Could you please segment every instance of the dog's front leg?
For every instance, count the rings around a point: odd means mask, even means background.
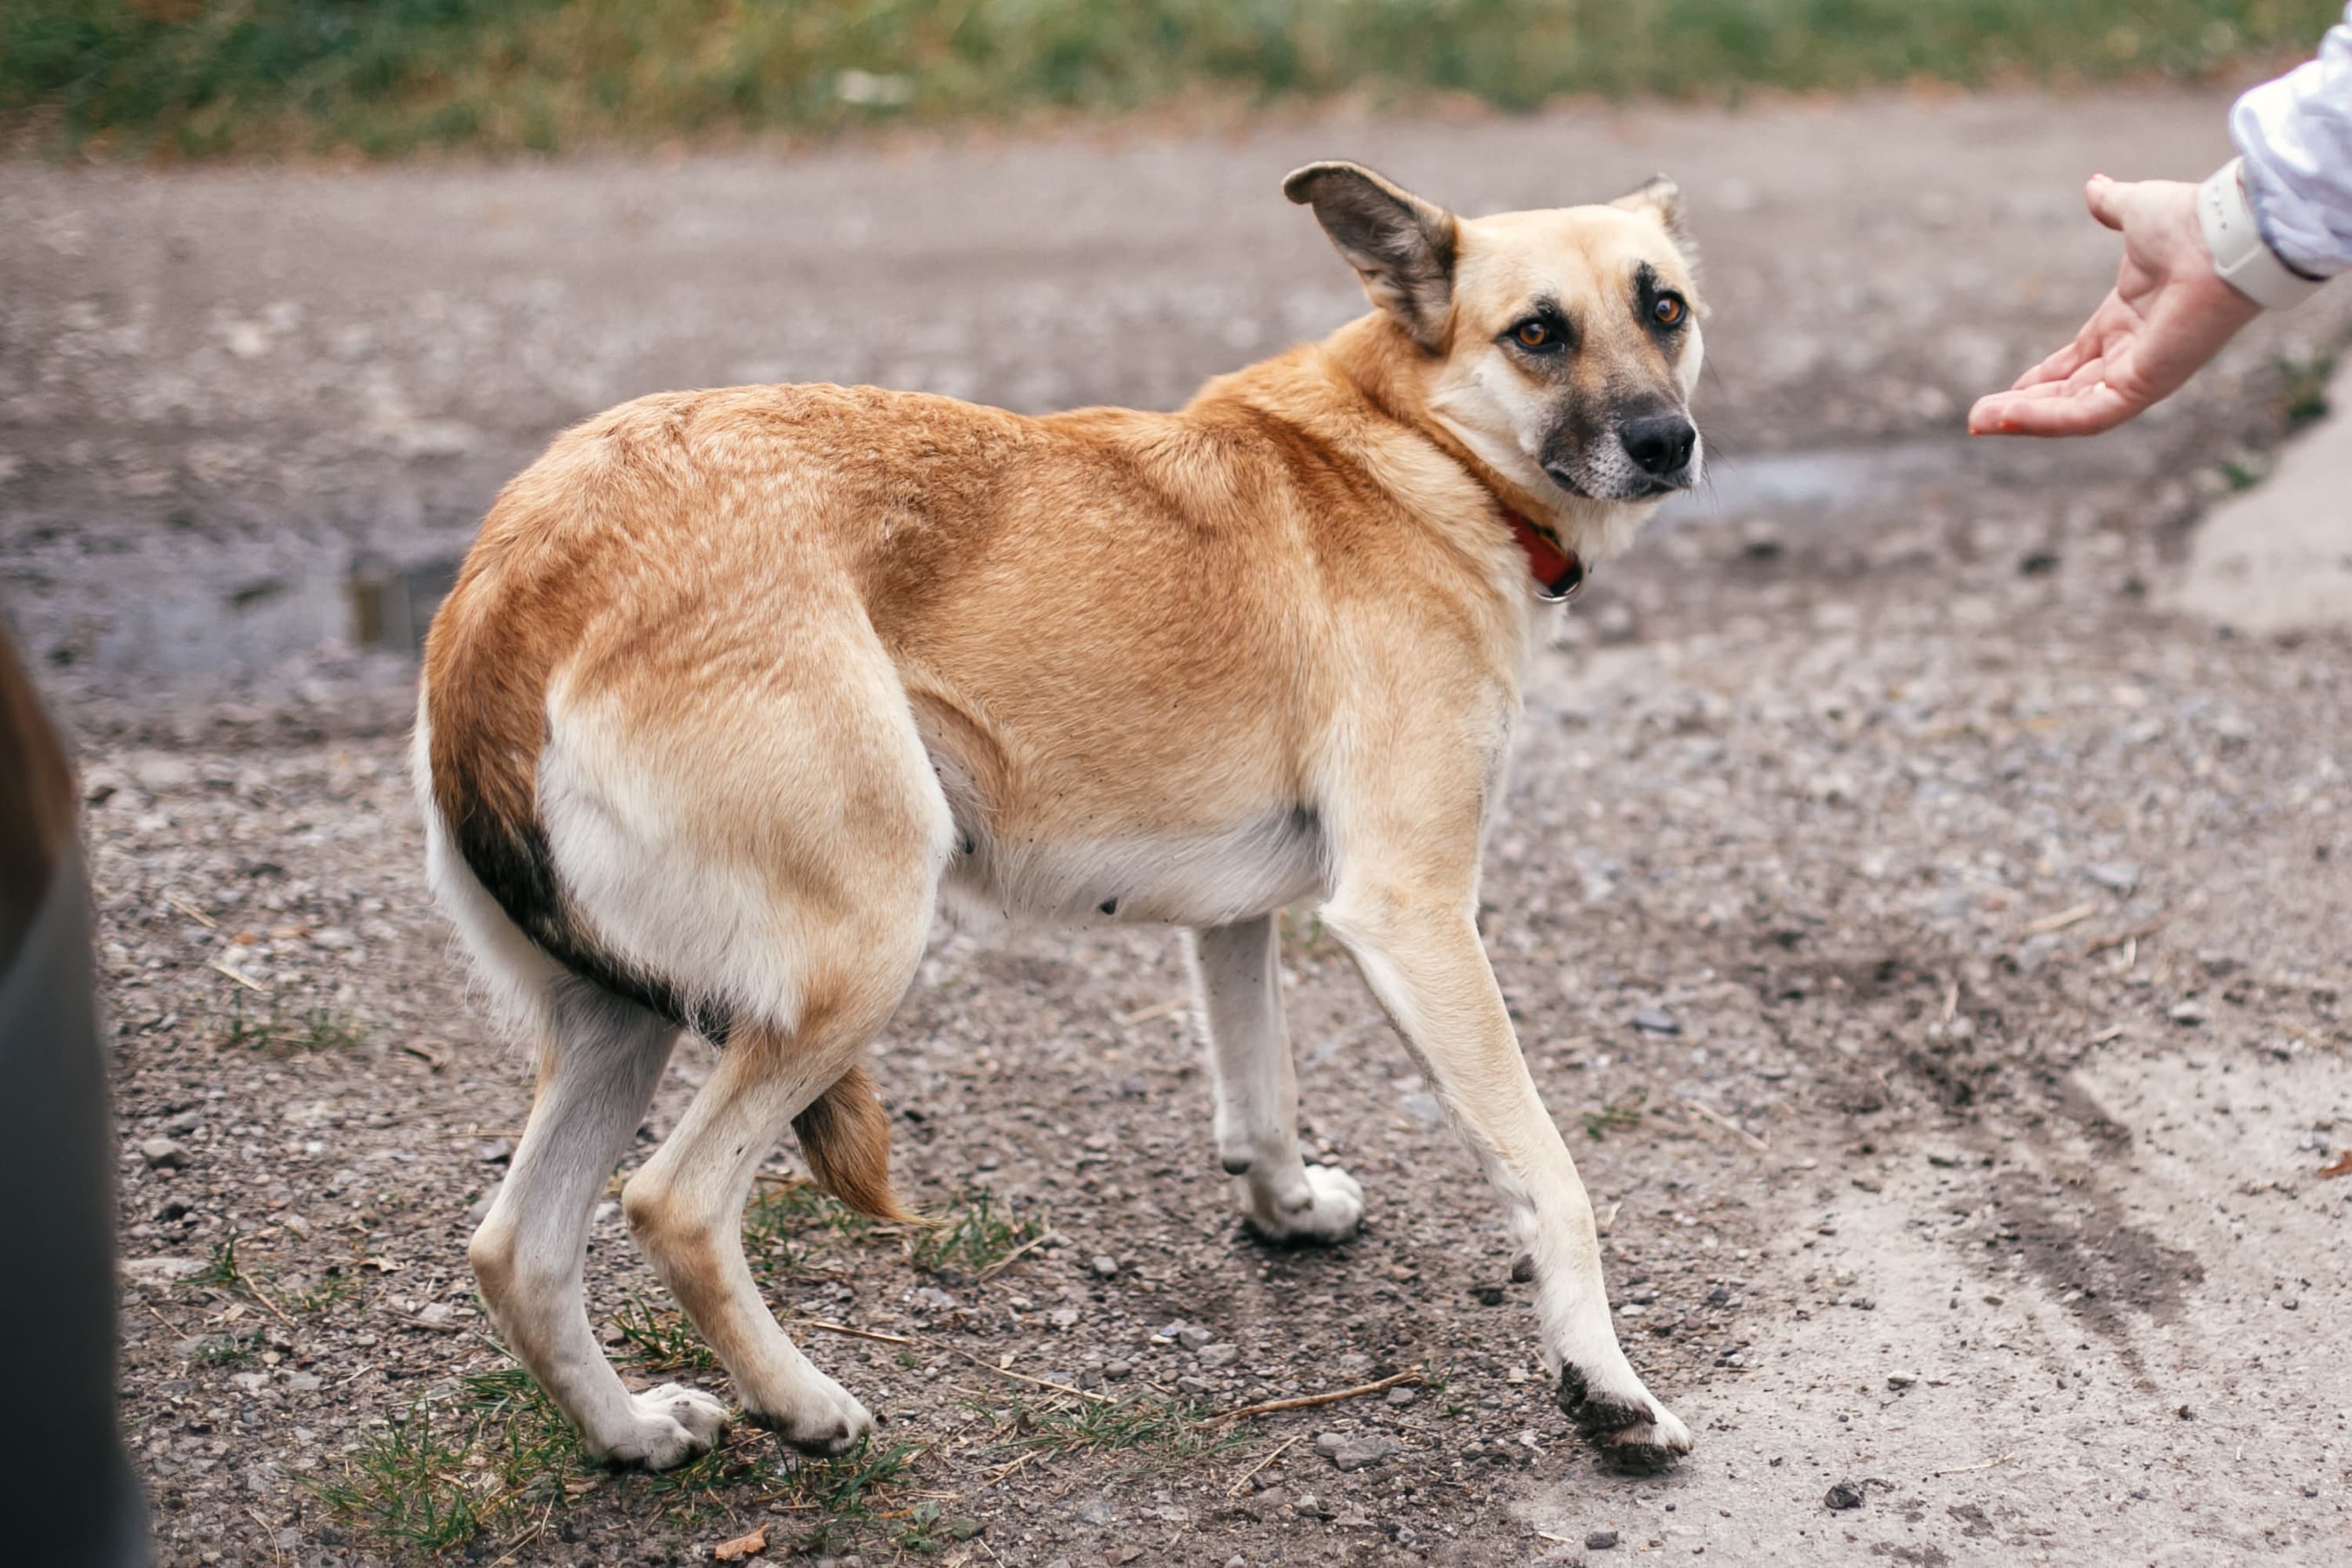
[[[1473,921],[1474,897],[1461,889],[1434,894],[1383,881],[1349,885],[1346,880],[1324,913],[1327,925],[1346,943],[1505,1203],[1512,1239],[1534,1262],[1545,1366],[1559,1378],[1559,1401],[1581,1434],[1627,1468],[1657,1469],[1691,1447],[1685,1426],[1648,1394],[1617,1343],[1603,1284],[1595,1218],[1568,1149],[1539,1100]]]
[[[1219,1161],[1234,1183],[1244,1217],[1251,1227],[1270,1240],[1292,1243],[1335,1243],[1355,1235],[1363,1215],[1362,1193],[1352,1176],[1335,1167],[1307,1167],[1303,1163],[1297,1131],[1296,1075],[1282,1012],[1276,917],[1270,914],[1236,924],[1193,931],[1189,946],[1206,1031],[1214,1091],[1214,1133]]]

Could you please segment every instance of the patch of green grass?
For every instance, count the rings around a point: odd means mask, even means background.
[[[355,1018],[323,1006],[311,1007],[294,1016],[285,1014],[275,1001],[265,1017],[248,1013],[242,992],[235,997],[218,1045],[224,1049],[239,1048],[267,1051],[278,1056],[346,1049],[362,1045],[368,1037],[366,1026]]]
[[[1205,1458],[1246,1444],[1252,1438],[1244,1422],[1213,1422],[1206,1408],[1152,1395],[1137,1395],[1117,1401],[1077,1401],[1035,1409],[1014,1406],[1007,1446],[1059,1456],[1084,1451],[1137,1451],[1166,1463],[1187,1462]]]
[[[2284,415],[2290,427],[2295,428],[2325,417],[2329,411],[2327,391],[2336,368],[2335,355],[2323,353],[2305,358],[2280,357],[2275,363],[2283,381],[2281,400]]]
[[[1208,95],[1263,102],[1357,92],[1378,101],[1457,93],[1519,110],[1567,93],[1728,95],[1752,85],[1802,92],[1924,79],[1958,82],[2201,75],[2264,50],[2309,51],[2341,10],[2330,0],[15,0],[0,10],[0,118],[49,148],[180,155],[345,150],[371,157],[454,145],[533,153],[587,142],[649,142],[771,130],[816,133],[883,121],[1061,110],[1119,110]]]
[[[968,1541],[982,1533],[985,1527],[980,1520],[965,1515],[948,1515],[939,1501],[926,1499],[910,1509],[906,1522],[892,1538],[901,1549],[927,1554],[954,1543]]]
[[[348,1456],[341,1475],[307,1480],[311,1491],[358,1535],[386,1546],[430,1552],[465,1544],[489,1527],[502,1510],[487,1489],[488,1472],[473,1463],[479,1422],[468,1423],[446,1409],[437,1414],[430,1402],[419,1400],[402,1416],[366,1435]]]
[[[240,1234],[233,1233],[214,1247],[207,1262],[204,1267],[181,1278],[177,1284],[187,1289],[210,1289],[234,1295],[251,1295],[251,1288],[244,1274],[238,1257],[238,1243],[242,1238]]]
[[[2268,473],[2268,465],[2259,462],[2242,462],[2233,459],[2224,459],[2218,464],[2218,470],[2229,491],[2241,493],[2252,489],[2260,484]]]
[[[240,1365],[250,1359],[259,1338],[257,1331],[247,1330],[242,1331],[226,1332],[204,1336],[191,1358],[194,1364],[222,1369]]]
[[[527,1371],[510,1360],[462,1377],[454,1392],[424,1400],[363,1438],[345,1457],[341,1472],[305,1483],[358,1541],[400,1555],[445,1552],[481,1539],[535,1532],[568,1505],[585,1463],[576,1433]],[[689,1523],[748,1505],[782,1504],[818,1517],[820,1533],[856,1527],[872,1520],[884,1493],[905,1476],[920,1449],[905,1440],[880,1448],[869,1444],[830,1461],[803,1460],[783,1453],[767,1433],[738,1427],[721,1446],[688,1465],[642,1479],[667,1519]]]
[[[290,1310],[309,1314],[321,1313],[341,1303],[360,1298],[360,1285],[354,1278],[331,1269],[324,1278],[290,1290],[277,1288],[275,1273],[254,1268],[240,1254],[241,1234],[233,1234],[215,1246],[206,1265],[177,1280],[179,1288],[207,1289],[256,1301],[278,1311]]]
[[[793,1277],[824,1272],[829,1264],[828,1253],[835,1244],[860,1242],[872,1236],[874,1223],[850,1210],[812,1183],[803,1179],[773,1181],[762,1177],[744,1212],[742,1236],[746,1257],[756,1271]]]
[[[278,1296],[279,1302],[289,1310],[308,1314],[322,1313],[339,1304],[358,1300],[360,1293],[359,1282],[352,1277],[331,1270],[322,1278],[296,1289],[284,1290]]]
[[[658,1313],[633,1294],[611,1320],[621,1339],[615,1357],[646,1372],[714,1369],[718,1364],[715,1357],[683,1317],[677,1312]]]
[[[1046,1234],[1048,1227],[1042,1214],[1000,1212],[992,1194],[983,1189],[958,1194],[944,1215],[912,1242],[911,1256],[917,1266],[931,1272],[952,1267],[977,1274],[1003,1261],[1013,1252]]]
[[[1602,1141],[1610,1131],[1629,1130],[1641,1124],[1646,1098],[1646,1089],[1637,1089],[1633,1094],[1621,1100],[1605,1103],[1599,1110],[1583,1112],[1581,1117],[1583,1128],[1590,1139]]]

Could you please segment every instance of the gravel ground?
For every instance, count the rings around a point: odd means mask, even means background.
[[[984,1564],[1612,1561],[1650,1552],[1740,1563],[2332,1563],[2347,1534],[2352,1382],[2339,1352],[2351,1185],[2317,1173],[2352,1137],[2342,629],[2263,641],[2160,608],[2205,500],[2262,467],[2315,353],[2346,338],[2352,300],[2266,323],[2166,417],[2088,448],[1967,447],[1948,438],[1964,400],[2069,331],[2113,264],[2073,202],[2078,171],[2199,173],[2220,160],[2219,98],[2108,96],[2067,101],[1876,100],[1726,116],[1645,110],[1481,123],[1312,123],[1213,142],[851,150],[801,161],[139,174],[0,167],[0,575],[9,616],[81,735],[121,1113],[126,1410],[166,1563],[399,1562],[354,1497],[403,1465],[488,1516],[460,1555],[530,1563],[682,1563],[761,1527],[773,1556]],[[462,1244],[528,1103],[528,1068],[479,1024],[424,896],[402,766],[400,638],[346,619],[345,578],[430,580],[496,484],[562,420],[646,387],[762,376],[872,378],[1035,407],[1097,398],[1169,404],[1200,375],[1341,318],[1347,279],[1273,184],[1295,162],[1357,155],[1471,209],[1613,189],[1660,165],[1683,178],[1711,259],[1709,434],[1728,454],[1713,500],[1659,530],[1574,607],[1537,674],[1511,804],[1490,845],[1486,930],[1529,1059],[1595,1194],[1628,1348],[1700,1445],[1670,1478],[1610,1476],[1572,1444],[1532,1358],[1532,1318],[1487,1194],[1349,967],[1301,916],[1286,957],[1310,1150],[1364,1180],[1369,1228],[1330,1252],[1272,1252],[1242,1237],[1217,1175],[1172,936],[940,936],[879,1055],[908,1191],[969,1221],[948,1257],[835,1220],[779,1174],[755,1231],[774,1301],[813,1354],[886,1418],[884,1474],[793,1466],[753,1436],[679,1481],[600,1476],[567,1462],[483,1335]],[[592,1235],[591,1309],[635,1376],[710,1380],[608,1208]],[[1233,1423],[1198,1416],[1419,1370],[1391,1392]],[[710,1061],[683,1048],[640,1142],[656,1143]]]

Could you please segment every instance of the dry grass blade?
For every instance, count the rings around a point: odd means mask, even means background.
[[[1250,1480],[1277,1459],[1285,1452],[1302,1439],[1305,1433],[1295,1434],[1281,1443],[1235,1481],[1228,1492],[1228,1496],[1239,1496],[1246,1489]]]
[[[1058,1237],[1058,1233],[1049,1230],[1024,1242],[1004,1257],[982,1270],[976,1277],[977,1282],[985,1283],[994,1279],[1029,1251]]]
[[[214,961],[208,964],[209,968],[245,987],[257,993],[266,991],[267,987],[260,982],[221,961]]]
[[[827,1332],[870,1341],[903,1345],[910,1345],[919,1342],[912,1338],[882,1331],[864,1330],[824,1320],[806,1319],[800,1321],[800,1325]]]
[[[1702,1102],[1694,1100],[1685,1102],[1693,1112],[1738,1137],[1754,1151],[1759,1152],[1769,1152],[1770,1148],[1769,1142],[1763,1138],[1749,1132],[1729,1118],[1713,1110]]]
[[[2026,935],[2046,934],[2065,929],[2093,917],[2097,911],[2097,905],[2086,902],[2027,923],[2022,929]]]
[[[1069,1385],[1017,1373],[951,1347],[947,1347],[950,1353],[993,1375],[1101,1405],[1112,1405],[1117,1401],[1110,1396],[1093,1393]]]
[[[2175,919],[2179,910],[2167,910],[2127,930],[2095,940],[2084,949],[2085,952],[2095,952],[2137,942],[2156,932]]]

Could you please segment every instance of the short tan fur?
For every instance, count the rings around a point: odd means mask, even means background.
[[[1703,459],[1687,408],[1702,356],[1694,261],[1666,181],[1606,205],[1462,219],[1354,164],[1318,163],[1290,175],[1376,308],[1322,340],[1214,381],[1173,415],[1095,408],[1035,419],[934,396],[832,386],[751,387],[640,398],[572,429],[500,495],[428,640],[415,753],[433,885],[492,988],[538,1040],[541,1088],[510,1175],[469,1248],[488,1303],[510,1344],[604,1458],[661,1468],[708,1449],[727,1411],[695,1389],[625,1390],[587,1331],[580,1282],[586,1217],[683,1028],[725,1043],[713,1078],[624,1195],[632,1233],[728,1367],[745,1412],[812,1452],[839,1452],[872,1427],[865,1407],[803,1358],[761,1302],[736,1232],[757,1163],[793,1124],[820,1181],[867,1213],[900,1216],[866,1052],[910,982],[940,901],[1023,921],[1149,921],[1186,926],[1216,1085],[1216,1149],[1247,1222],[1276,1241],[1331,1241],[1354,1232],[1364,1200],[1345,1172],[1302,1163],[1272,932],[1279,908],[1318,901],[1488,1173],[1537,1281],[1541,1351],[1579,1430],[1627,1464],[1657,1465],[1688,1447],[1688,1432],[1642,1386],[1613,1338],[1590,1204],[1527,1072],[1475,927],[1480,837],[1497,807],[1538,605],[1512,514],[1594,564],[1621,551],[1659,499],[1695,481]]]

